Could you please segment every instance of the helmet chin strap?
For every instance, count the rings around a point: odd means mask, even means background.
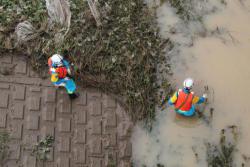
[[[191,88],[185,87],[183,88],[189,92],[191,91],[192,87]]]

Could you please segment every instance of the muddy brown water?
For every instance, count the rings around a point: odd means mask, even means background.
[[[187,77],[192,77],[196,81],[194,90],[198,96],[203,94],[203,86],[208,85],[212,93],[209,96],[210,103],[204,111],[208,113],[209,108],[214,107],[214,112],[212,121],[209,125],[200,119],[189,119],[177,118],[171,107],[157,114],[157,120],[151,133],[149,133],[139,125],[134,129],[134,133],[132,138],[133,146],[133,158],[136,166],[146,165],[152,167],[159,163],[171,167],[201,167],[206,166],[206,149],[204,145],[205,142],[218,142],[220,130],[230,125],[236,125],[239,129],[239,136],[237,144],[237,150],[234,156],[236,166],[241,166],[241,163],[245,163],[245,166],[250,166],[250,162],[245,162],[242,157],[244,155],[250,158],[250,99],[250,7],[250,0],[229,0],[224,8],[221,4],[219,12],[210,14],[204,18],[204,25],[209,30],[213,30],[217,28],[225,30],[219,36],[208,36],[198,37],[191,41],[191,45],[180,45],[179,53],[172,57],[172,66],[173,74],[172,81],[176,89],[182,86],[182,81]],[[157,11],[159,24],[161,28],[161,33],[166,37],[170,37],[175,40],[186,40],[190,43],[189,39],[178,34],[168,34],[169,26],[174,25],[178,22],[178,18],[170,11],[168,7],[161,6]],[[198,153],[198,157],[195,157],[195,153]],[[213,1],[215,5],[220,5]]]

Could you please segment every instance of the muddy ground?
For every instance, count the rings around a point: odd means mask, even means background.
[[[168,166],[184,167],[189,166],[195,167],[208,166],[205,142],[219,143],[221,129],[237,126],[239,133],[236,146],[237,150],[233,155],[233,161],[232,166],[249,166],[250,149],[248,143],[249,139],[249,109],[248,105],[250,80],[249,79],[250,69],[248,63],[250,59],[249,30],[250,29],[249,18],[250,1],[224,1],[224,3],[212,0],[210,1],[192,1],[197,2],[192,13],[193,14],[202,16],[202,21],[193,20],[185,21],[176,13],[176,9],[172,8],[170,4],[166,2],[160,5],[157,9],[158,22],[160,27],[162,36],[167,37],[174,41],[175,47],[167,55],[171,57],[173,75],[172,77],[172,85],[177,89],[182,87],[182,81],[187,77],[192,77],[195,81],[194,90],[197,95],[202,95],[204,91],[204,86],[208,85],[210,89],[210,93],[208,97],[209,105],[205,108],[204,113],[209,116],[211,107],[214,109],[212,121],[208,124],[201,119],[185,119],[176,117],[172,107],[167,108],[164,112],[159,111],[157,120],[151,133],[144,130],[138,126],[135,130],[133,137],[133,157],[138,167],[143,164],[150,166],[155,166],[159,163]],[[196,152],[199,156],[197,160]]]

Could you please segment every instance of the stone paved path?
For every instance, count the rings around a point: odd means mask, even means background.
[[[11,153],[7,162],[3,167],[38,167],[43,166],[43,164],[31,156],[31,146],[35,144],[40,139],[49,134],[54,136],[55,140],[55,144],[51,153],[48,161],[44,164],[45,167],[101,167],[105,166],[114,167],[130,167],[130,161],[132,149],[130,139],[132,124],[122,108],[113,99],[106,95],[94,90],[80,90],[80,97],[71,103],[64,89],[55,89],[48,80],[42,80],[31,69],[24,57],[8,56],[1,56],[0,62],[0,131],[6,130],[10,133],[11,139],[9,146]]]

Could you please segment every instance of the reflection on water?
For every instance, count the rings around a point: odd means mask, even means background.
[[[206,149],[204,145],[205,141],[217,142],[219,139],[219,133],[221,129],[231,125],[237,125],[241,133],[237,145],[239,150],[235,155],[235,160],[237,167],[244,161],[243,156],[250,157],[250,146],[248,143],[250,140],[250,105],[249,101],[250,97],[250,22],[250,0],[228,0],[226,6],[221,5],[215,0],[209,2],[217,7],[218,11],[205,17],[203,23],[192,22],[185,26],[175,14],[173,9],[164,3],[157,11],[158,19],[162,35],[170,38],[176,43],[176,47],[167,54],[171,56],[173,75],[173,83],[177,88],[182,86],[182,80],[190,76],[196,80],[195,91],[197,95],[202,95],[204,86],[208,85],[214,92],[213,96],[210,95],[210,104],[206,107],[205,114],[209,113],[209,109],[213,107],[214,111],[212,123],[208,124],[201,119],[194,118],[187,120],[177,117],[171,107],[164,111],[157,114],[157,120],[151,133],[148,133],[138,125],[134,130],[134,134],[132,139],[133,145],[133,157],[135,162],[135,166],[141,166],[144,164],[150,167],[154,167],[158,163],[166,166],[175,167],[201,167],[206,166]],[[249,162],[245,162],[246,166],[250,166]],[[176,33],[169,31],[174,28]],[[194,156],[197,152],[198,156]]]

